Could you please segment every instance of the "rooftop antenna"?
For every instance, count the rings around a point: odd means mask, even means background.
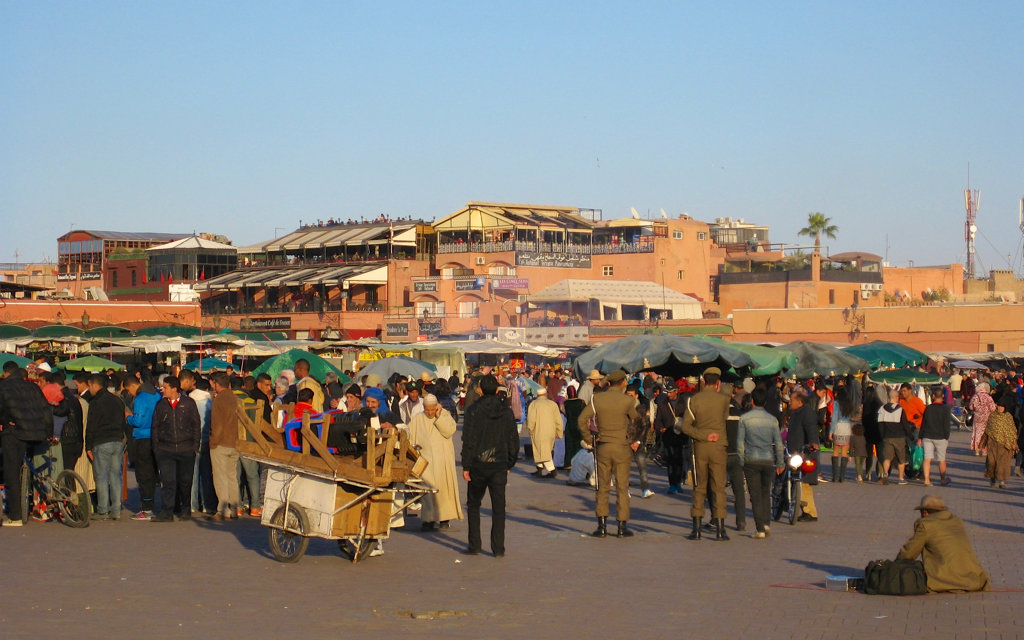
[[[970,167],[968,163],[968,186],[964,193],[965,197],[966,220],[965,225],[965,238],[967,249],[967,256],[965,274],[966,278],[975,278],[975,239],[978,229],[976,222],[977,212],[980,205],[980,190],[972,190],[970,187]]]

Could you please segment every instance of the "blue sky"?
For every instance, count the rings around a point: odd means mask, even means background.
[[[0,151],[0,260],[55,258],[57,236],[72,228],[223,233],[240,245],[262,240],[303,220],[388,215],[436,219],[474,200],[570,205],[603,209],[605,219],[664,209],[706,220],[728,215],[770,225],[773,242],[795,242],[809,212],[822,211],[841,229],[831,251],[862,250],[887,255],[893,264],[941,264],[965,260],[963,194],[970,162],[972,186],[982,190],[977,247],[981,267],[1023,269],[1017,211],[1024,186],[1024,4],[948,2],[682,2],[534,3],[7,2],[0,4]]]

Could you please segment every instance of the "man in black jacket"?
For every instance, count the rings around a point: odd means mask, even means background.
[[[800,454],[806,459],[818,460],[818,451],[820,447],[817,410],[809,402],[808,394],[802,387],[796,387],[791,395],[788,425],[787,447],[791,455]],[[813,486],[817,484],[817,471],[802,475],[801,507],[803,512],[797,520],[814,522],[819,519],[814,498]]]
[[[64,468],[73,470],[82,454],[84,445],[83,432],[84,427],[83,408],[77,393],[67,386],[65,374],[55,372],[51,374],[54,380],[61,384],[61,389],[64,399],[52,409],[54,416],[65,418],[64,425],[58,437],[60,443]]]
[[[944,403],[945,391],[940,386],[932,389],[931,394],[932,403],[925,408],[923,415],[921,427],[918,434],[918,446],[923,446],[924,457],[923,470],[924,485],[931,486],[930,473],[932,459],[937,460],[940,474],[940,481],[943,486],[951,484],[947,475],[946,452],[951,432],[952,417],[950,406]]]
[[[189,520],[191,516],[191,491],[196,455],[199,451],[201,440],[201,421],[195,401],[181,392],[179,378],[169,375],[163,382],[162,399],[158,402],[154,411],[152,427],[152,446],[156,457],[159,477],[161,481],[161,512],[152,518],[152,522],[172,522],[176,513],[180,520]]]
[[[26,455],[30,447],[43,441],[53,433],[53,418],[50,406],[39,387],[26,379],[25,371],[9,360],[3,367],[3,378],[0,382],[0,443],[2,447],[3,477],[8,498],[8,514],[11,521],[4,524],[10,526],[20,526],[27,515],[22,512],[23,500],[9,499],[14,496],[22,496],[25,488],[21,486],[21,469]]]
[[[125,407],[120,398],[107,390],[107,376],[97,373],[89,377],[88,385],[91,396],[86,426],[85,449],[94,470],[97,498],[97,508],[92,518],[98,520],[119,520],[121,509],[122,477],[122,464],[127,425],[125,419]]]
[[[480,376],[479,386],[482,397],[471,404],[465,413],[461,456],[464,479],[468,482],[467,501],[469,536],[467,554],[475,555],[480,553],[482,545],[480,526],[480,508],[484,494],[489,490],[492,510],[491,549],[495,557],[503,557],[505,552],[504,535],[507,475],[517,462],[520,443],[513,413],[505,400],[497,395],[498,383],[493,375]]]

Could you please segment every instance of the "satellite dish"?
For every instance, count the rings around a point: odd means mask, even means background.
[[[666,212],[664,208],[661,208],[660,211],[662,218],[667,219],[668,217]]]
[[[636,209],[632,206],[630,209],[632,217],[637,220],[639,220],[640,216]]]
[[[978,228],[976,225],[972,224],[969,228],[970,232],[973,234],[977,232]]]

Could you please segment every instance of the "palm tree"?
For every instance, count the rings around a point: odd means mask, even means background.
[[[798,235],[811,237],[812,235],[815,240],[815,251],[819,250],[821,243],[821,235],[824,235],[834,240],[839,229],[836,225],[832,224],[830,218],[819,212],[815,212],[808,214],[808,222],[807,226],[798,231]]]

